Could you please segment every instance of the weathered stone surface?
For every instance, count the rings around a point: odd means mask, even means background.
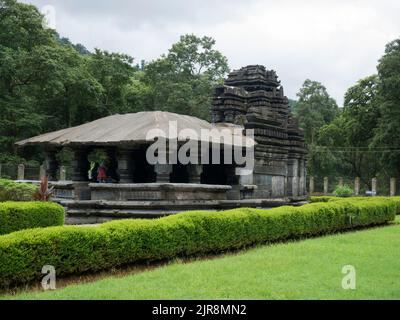
[[[289,106],[289,102],[279,81],[275,71],[267,71],[264,66],[255,65],[246,67],[231,73],[223,86],[216,87],[212,110],[212,118],[214,123],[232,123],[242,125],[247,129],[253,129],[255,133],[255,139],[258,144],[255,149],[255,157],[254,184],[258,185],[258,190],[255,194],[256,197],[269,198],[278,198],[284,196],[294,197],[294,198],[307,196],[306,179],[306,171],[307,151],[303,133],[291,113]]]
[[[227,200],[227,191],[231,190],[231,186],[208,185],[192,184],[180,184],[158,183],[151,183],[149,184],[88,184],[91,191],[91,199],[95,201],[97,200],[120,201],[151,201],[174,200],[178,201],[201,200]]]

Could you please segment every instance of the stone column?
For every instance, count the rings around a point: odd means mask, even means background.
[[[289,158],[288,161],[288,167],[287,188],[287,195],[290,197],[297,197],[299,194],[299,163],[298,159],[293,158]]]
[[[201,165],[189,165],[188,167],[189,183],[196,184],[201,184],[201,176],[203,172],[203,166]]]
[[[329,194],[329,179],[330,178],[326,177],[324,179],[324,194],[327,195]]]
[[[60,169],[60,179],[58,180],[62,181],[66,181],[66,170],[65,166],[61,166]]]
[[[83,148],[78,148],[74,150],[74,158],[72,162],[72,181],[82,182],[87,181],[88,181],[88,172],[90,168],[90,165],[87,158],[87,149]]]
[[[306,181],[304,176],[304,172],[305,164],[303,159],[299,160],[299,165],[298,184],[299,182],[298,189],[298,194],[299,196],[303,196],[306,192]]]
[[[338,182],[338,186],[341,187],[345,186],[344,185],[344,181],[343,177],[340,177]]]
[[[396,196],[396,185],[397,181],[396,178],[391,178],[390,181],[390,196],[392,197]]]
[[[25,166],[24,164],[20,164],[19,166],[18,164],[17,179],[18,180],[25,180]]]
[[[156,182],[159,183],[169,183],[170,181],[170,176],[173,171],[173,165],[165,164],[156,164],[154,170],[156,174]]]
[[[377,194],[377,178],[373,178],[372,181],[372,192],[375,197]]]
[[[359,177],[356,177],[355,180],[354,185],[355,195],[358,196],[360,195],[360,181],[361,181]]]
[[[309,186],[309,192],[311,196],[314,193],[315,189],[315,184],[314,177],[310,177]]]
[[[124,149],[119,149],[117,153],[118,169],[118,170],[120,177],[120,183],[125,183],[129,184],[134,182],[133,176],[134,172],[134,165],[133,152],[132,150]]]
[[[46,171],[46,175],[48,176],[49,181],[56,181],[57,179],[58,163],[56,159],[56,154],[55,150],[46,150],[45,153],[45,161],[44,163]]]

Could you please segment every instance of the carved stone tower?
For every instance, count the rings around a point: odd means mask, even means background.
[[[263,66],[255,65],[245,67],[230,74],[224,85],[216,88],[212,109],[212,122],[217,123],[232,123],[244,126],[247,129],[254,129],[257,145],[255,149],[255,168],[252,176],[245,183],[258,186],[252,197],[261,199],[278,198],[286,197],[295,200],[307,197],[306,184],[306,167],[307,151],[303,133],[291,113],[289,103],[275,71],[269,71]]]

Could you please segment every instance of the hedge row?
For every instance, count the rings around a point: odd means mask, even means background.
[[[349,200],[327,203],[319,203],[296,207],[282,207],[270,210],[250,209],[239,209],[221,212],[189,212],[156,220],[129,220],[112,222],[96,227],[58,227],[23,231],[0,237],[0,285],[5,286],[37,280],[41,278],[41,270],[44,265],[51,265],[55,267],[58,276],[97,271],[142,261],[152,261],[196,254],[204,254],[245,247],[253,244],[335,232],[358,227],[385,224],[395,219],[395,202],[377,199],[373,201]]]
[[[386,200],[391,201],[395,203],[397,208],[397,214],[400,214],[400,198],[399,196],[395,197],[359,197],[345,198],[341,198],[333,196],[319,196],[317,197],[311,197],[311,203],[332,202],[338,201],[342,201],[348,199],[354,200],[373,201],[377,199]]]
[[[64,225],[64,215],[65,215],[63,207],[54,203],[44,202],[2,202],[0,205],[0,235],[6,234],[21,230],[43,227],[60,226]]]
[[[29,201],[33,200],[36,191],[38,187],[32,184],[24,183],[20,183],[12,181],[13,180],[0,179],[0,201]]]

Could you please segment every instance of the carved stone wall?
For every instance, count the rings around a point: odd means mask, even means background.
[[[257,188],[253,196],[255,198],[278,198],[287,197],[295,199],[306,197],[306,171],[307,151],[303,133],[300,129],[291,112],[288,99],[284,94],[283,88],[275,71],[266,70],[264,66],[254,65],[232,72],[228,77],[224,85],[216,88],[212,109],[212,122],[217,123],[231,123],[242,125],[247,129],[255,129],[255,139],[258,144],[255,150],[255,167],[252,179]]]

